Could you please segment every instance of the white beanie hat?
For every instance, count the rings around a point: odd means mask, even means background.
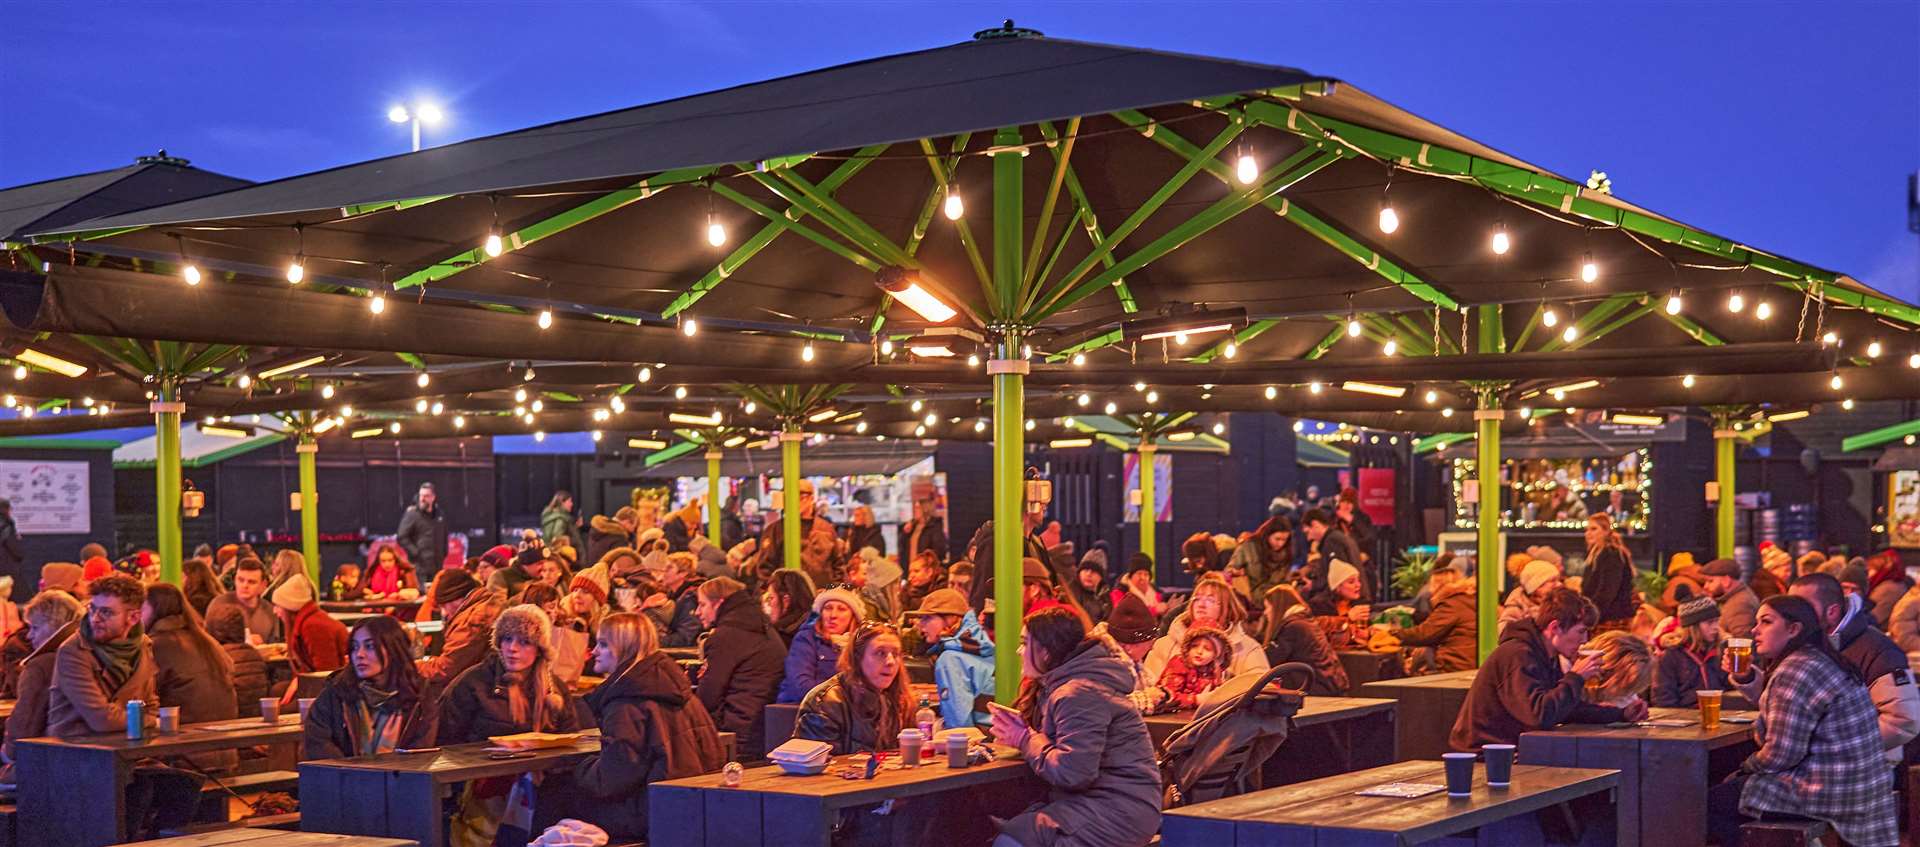
[[[815,614],[820,613],[826,603],[832,601],[837,601],[847,605],[852,612],[856,620],[866,618],[865,604],[856,593],[844,587],[836,586],[818,592],[815,596],[812,609]]]
[[[315,599],[314,590],[304,575],[293,575],[272,592],[270,602],[275,606],[290,612],[298,612]]]
[[[1561,577],[1560,569],[1552,563],[1544,560],[1535,559],[1522,569],[1520,577],[1520,586],[1527,595],[1533,595],[1537,589],[1548,581]]]
[[[1360,574],[1359,570],[1353,565],[1338,559],[1333,559],[1330,563],[1328,569],[1327,585],[1329,589],[1337,589],[1349,579],[1359,578]]]

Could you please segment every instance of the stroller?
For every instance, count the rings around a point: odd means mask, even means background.
[[[1207,696],[1214,701],[1200,709],[1193,721],[1167,737],[1159,761],[1166,792],[1165,809],[1246,793],[1258,789],[1261,766],[1285,743],[1304,698],[1304,689],[1312,680],[1313,668],[1298,662],[1283,664],[1256,678],[1249,674],[1233,678]],[[1302,677],[1300,687],[1268,687],[1289,673]]]

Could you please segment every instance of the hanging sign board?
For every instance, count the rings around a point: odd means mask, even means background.
[[[21,535],[91,534],[89,463],[81,461],[0,461],[0,495],[11,501],[13,517]]]
[[[1392,526],[1395,522],[1395,490],[1396,472],[1394,468],[1364,467],[1358,469],[1358,506],[1377,526]]]

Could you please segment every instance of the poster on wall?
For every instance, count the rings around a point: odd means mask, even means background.
[[[1171,522],[1172,456],[1164,453],[1154,455],[1153,471],[1154,475],[1156,510],[1158,522]],[[1138,453],[1127,453],[1125,467],[1125,490],[1129,493],[1126,501],[1124,521],[1134,523],[1139,523],[1141,510],[1135,494],[1140,488]]]
[[[1393,526],[1395,522],[1395,486],[1396,472],[1394,468],[1365,467],[1358,470],[1358,507],[1378,526]]]
[[[0,496],[11,500],[13,517],[21,535],[87,534],[91,532],[89,463],[82,461],[0,461]]]
[[[1888,478],[1888,490],[1889,504],[1887,516],[1887,527],[1890,546],[1904,548],[1920,548],[1920,471],[1910,470],[1899,470],[1891,473]]]

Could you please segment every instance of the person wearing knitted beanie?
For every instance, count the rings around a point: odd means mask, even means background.
[[[461,673],[448,687],[442,709],[438,743],[449,744],[483,741],[492,737],[528,732],[572,732],[578,728],[578,718],[567,688],[553,679],[550,670],[552,651],[552,621],[538,606],[523,604],[506,608],[494,619],[491,630],[491,652],[487,659]]]
[[[1690,589],[1680,603],[1673,619],[1675,630],[1658,636],[1658,645],[1661,651],[1655,663],[1654,683],[1650,693],[1650,704],[1657,707],[1694,707],[1697,703],[1696,692],[1700,690],[1728,690],[1731,686],[1721,662],[1720,606],[1707,594],[1692,595]]]
[[[346,665],[349,634],[345,626],[328,615],[320,608],[314,587],[304,574],[293,574],[273,591],[269,599],[282,623],[282,630],[285,634],[289,661],[296,672],[334,671]]]

